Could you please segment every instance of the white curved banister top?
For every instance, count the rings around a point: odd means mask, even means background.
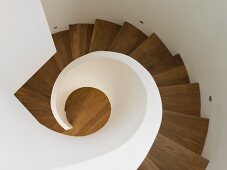
[[[51,108],[54,116],[59,124],[65,129],[69,129],[73,126],[68,121],[64,109],[66,100],[71,93],[75,90],[82,87],[94,87],[104,92],[107,96],[111,104],[111,115],[109,120],[104,127],[95,133],[84,137],[75,137],[82,142],[81,150],[85,149],[89,149],[89,143],[94,144],[97,148],[91,154],[87,154],[83,160],[79,160],[75,166],[82,168],[88,166],[99,167],[103,166],[99,160],[109,162],[109,166],[114,163],[113,159],[120,164],[125,159],[123,155],[131,157],[132,164],[127,166],[132,166],[136,169],[146,156],[157,135],[161,123],[162,113],[162,106],[159,91],[154,80],[148,71],[135,60],[128,56],[123,54],[113,52],[101,51],[97,51],[86,55],[75,60],[71,63],[61,72],[54,85],[51,97]],[[78,163],[84,160],[86,164]],[[87,146],[83,146],[86,142]],[[127,165],[122,165],[123,167]]]

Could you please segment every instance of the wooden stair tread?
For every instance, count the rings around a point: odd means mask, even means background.
[[[58,53],[57,53],[52,57],[36,72],[26,83],[33,87],[34,88],[39,92],[44,95],[45,95],[50,98],[51,93],[54,83],[55,82],[57,78],[60,73],[60,69],[58,65],[56,63],[56,59],[58,59],[60,57]]]
[[[17,98],[28,110],[36,119],[39,123],[45,126],[50,129],[58,132],[62,132],[64,131],[62,127],[58,124],[52,113],[50,105],[50,98],[43,95],[40,92],[33,88],[27,83],[26,82],[15,94],[15,95]]]
[[[198,83],[195,83],[191,84],[177,85],[171,86],[159,87],[159,89],[161,96],[163,106],[164,110],[166,110],[173,111],[196,116],[200,116],[200,92]]]
[[[98,51],[105,51],[109,49],[113,41],[117,35],[121,27],[120,25],[107,21],[102,20],[98,19],[95,22],[94,28],[91,41],[89,52]]]
[[[143,42],[147,37],[144,33],[129,23],[127,22],[125,22],[122,27],[112,44],[109,50],[112,51],[121,53],[125,54],[129,54],[131,52]]]
[[[59,32],[52,35],[57,51],[61,57],[59,59],[57,64],[58,64],[61,70],[63,70],[72,60],[73,62],[71,50],[71,46],[69,30],[67,30],[65,31]]]
[[[27,109],[34,117],[39,123],[52,130],[58,132],[63,133],[64,129],[58,124],[52,113],[50,103],[51,94],[53,86],[58,76],[65,65],[65,61],[58,52],[53,56],[34,74],[15,94],[17,98]]]
[[[159,169],[151,159],[152,158],[146,157],[145,159],[138,169],[139,170],[159,170]]]
[[[71,44],[72,53],[72,57],[74,60],[90,52],[89,51],[92,36],[94,25],[95,24],[76,24],[74,25],[69,25],[69,29]]]
[[[159,169],[164,170],[170,169],[177,170],[205,170],[206,167],[209,161],[199,155],[188,149],[180,145],[164,136],[160,134],[159,133],[148,155],[148,157],[152,159]]]
[[[185,84],[189,84],[190,82],[189,76],[188,75],[187,70],[180,55],[178,54],[172,58],[172,63],[169,68],[169,69],[166,70],[157,74],[154,74],[153,77],[154,78],[156,82],[159,87],[166,86],[174,85]]]
[[[175,56],[174,54],[174,58],[173,56],[174,61],[177,66],[184,65],[184,63],[180,55],[181,54],[176,54]]]
[[[163,112],[163,116],[161,125],[160,130],[159,132],[163,135],[189,149],[199,154],[201,154],[204,146],[207,134],[209,124],[209,120],[205,118],[201,118],[201,117],[187,115],[175,112],[167,111],[166,110]]]
[[[153,75],[161,72],[166,70],[170,68],[172,68],[173,62],[173,57],[169,51],[163,43],[156,34],[153,34],[148,38],[133,51],[130,54],[131,57],[135,59],[139,62]]]
[[[187,71],[184,65],[180,65],[182,66],[176,66],[176,67],[165,71],[155,75],[153,75],[153,77],[156,82],[158,87],[167,86],[183,84],[189,84],[190,82]]]

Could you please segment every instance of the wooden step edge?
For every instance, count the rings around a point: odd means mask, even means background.
[[[162,162],[155,158],[156,157],[149,156],[150,158],[156,166],[158,169],[163,170],[169,170],[167,167],[163,166],[162,167]],[[204,168],[200,169],[202,168],[194,169],[186,169],[189,170],[205,170],[209,163],[209,160],[205,158],[203,159],[205,159]],[[154,170],[152,169],[145,169],[148,170]],[[180,168],[181,169],[177,169],[178,170],[184,170]],[[171,169],[171,170],[175,170],[175,169]]]
[[[163,113],[163,119],[165,118],[165,114],[170,114],[172,116],[182,117],[190,120],[189,121],[188,123],[194,119],[195,121],[199,121],[202,123],[198,124],[196,125],[203,125],[205,128],[206,126],[205,130],[206,134],[205,132],[206,135],[203,137],[206,139],[209,127],[209,119],[207,118],[200,117],[192,115],[189,115],[182,113],[172,111],[164,110]],[[198,142],[199,145],[204,145],[205,143],[205,139],[203,142],[199,144]],[[186,123],[187,125],[187,122]]]
[[[194,152],[200,155],[201,155],[203,150],[204,146],[194,142],[188,139],[178,135],[175,133],[170,132],[166,130],[161,127],[160,128],[159,133],[166,137],[183,146],[188,149],[189,149]]]
[[[105,22],[106,23],[113,24],[117,25],[121,27],[121,25],[111,21],[98,18],[97,19],[96,17],[95,22]]]
[[[159,170],[167,170],[165,166],[162,166],[162,162],[155,158],[156,158],[151,156],[150,154],[147,157],[152,160],[155,165]],[[146,170],[150,170],[150,169],[146,169]],[[152,169],[151,170],[152,170]],[[172,169],[171,169],[172,170]]]
[[[155,44],[153,45],[160,44],[166,51],[166,52],[170,58],[171,60],[173,57],[170,51],[164,43],[159,37],[156,33],[152,33],[148,38],[147,36],[147,39],[143,41],[144,42],[140,44],[136,49],[131,52],[132,55],[137,49],[138,48],[139,48],[145,44],[149,42],[153,42]]]
[[[144,160],[140,166],[137,170],[160,170],[152,159],[147,156]]]
[[[72,27],[74,27],[78,25],[94,25],[94,23],[84,23],[82,22],[80,23],[68,24],[69,28]]]
[[[166,70],[157,74],[153,75],[153,79],[154,78],[156,82],[159,87],[175,85],[186,84],[190,84],[190,80],[186,69],[184,65],[178,65],[173,68]]]
[[[73,61],[72,56],[71,44],[70,39],[70,35],[69,30],[66,30],[62,31],[52,34],[52,36],[57,52],[61,55],[62,59],[62,65],[63,63],[65,67],[66,66],[72,61]]]
[[[171,140],[159,133],[148,155],[160,169],[166,169],[167,167],[170,169],[174,167],[174,169],[189,169],[187,170],[196,169],[201,170],[206,168],[209,162],[207,159],[198,154]],[[165,163],[166,165],[162,164]],[[167,159],[171,158],[170,159],[170,160]]]
[[[209,119],[208,118],[200,117],[192,115],[187,115],[183,113],[173,111],[165,109],[164,111],[163,109],[163,114],[170,114],[183,117],[193,119],[205,121],[209,123]]]
[[[64,34],[69,34],[69,29],[65,29],[65,30],[60,31],[52,34],[52,36],[53,40],[57,39],[59,37],[64,36]]]
[[[182,87],[189,88],[192,86],[195,86],[199,89],[199,83],[195,82],[196,83],[184,84],[176,85],[172,85],[161,87],[160,88],[160,89],[169,88],[173,88],[177,87],[182,88]],[[197,91],[199,92],[199,90]]]
[[[170,59],[168,64],[170,65],[166,66],[166,69],[159,73],[161,73],[166,72],[170,70],[173,70],[177,68],[184,68],[185,76],[188,80],[187,80],[188,82],[186,83],[190,82],[187,70],[185,65],[180,55],[178,54],[175,55],[168,58],[170,58]],[[154,74],[155,75],[158,73]]]
[[[209,119],[190,115],[164,110],[163,113],[163,118],[160,129],[160,133],[167,137],[172,139],[174,141],[179,143],[185,147],[199,154],[201,154],[204,147],[207,136],[209,125]],[[176,128],[183,128],[185,132],[184,133],[180,130],[176,129],[174,130],[173,124],[177,124]],[[187,132],[188,130],[188,134],[187,136]],[[198,133],[195,132],[198,131]],[[167,127],[170,126],[169,128]]]
[[[64,29],[64,30],[51,34],[53,38],[54,37],[64,33],[69,31],[69,29]]]
[[[154,32],[152,35],[145,40],[136,48],[128,55],[130,56],[136,60],[147,69],[150,73],[150,74],[154,75],[174,67],[175,65],[173,61],[173,57],[170,51],[169,50],[161,40]]]
[[[96,19],[95,22],[92,36],[90,45],[89,52],[98,51],[107,51],[111,45],[114,39],[115,39],[121,28],[121,25],[105,20],[100,19]],[[111,28],[112,33],[108,35],[107,36],[104,32],[100,33],[98,29],[99,29],[101,25],[102,30],[104,26],[105,27],[108,27],[104,29],[105,30],[110,31],[109,29]],[[105,41],[98,40],[97,42],[97,37],[98,37]],[[98,45],[96,44],[101,43]]]
[[[177,54],[173,56],[174,60],[176,65],[184,65],[184,63],[181,56],[179,55],[181,54]]]
[[[38,91],[43,95],[50,98],[52,89],[52,87],[57,77],[60,73],[61,71],[55,59],[56,59],[57,51],[53,56],[46,61],[46,63],[41,66],[20,88],[13,94],[15,95],[19,92],[22,87],[28,84],[33,87],[36,91]],[[50,67],[51,67],[51,69],[47,69]],[[42,87],[38,86],[41,85]],[[54,67],[56,68],[53,68]]]
[[[199,85],[198,83],[190,83],[192,84],[187,84],[175,85],[159,87],[158,86],[162,100],[164,110],[169,110],[182,113],[196,116],[200,116],[201,108],[201,101]]]
[[[128,54],[129,54],[136,48],[144,41],[149,37],[145,34],[143,32],[133,25],[127,22],[124,22],[124,23],[116,37],[111,45],[109,49],[109,51],[119,52],[127,55]],[[126,42],[123,42],[129,45],[125,47],[124,48],[124,43],[123,45],[121,44],[123,40]],[[128,37],[127,42],[123,39]],[[132,34],[127,34],[130,33]],[[120,45],[119,43],[120,40]]]
[[[180,66],[184,66],[185,70],[187,71],[186,67],[183,61],[181,56],[179,55],[181,54],[177,54],[173,56],[172,59],[172,66],[171,67],[166,70],[169,70]]]
[[[41,125],[56,132],[60,133],[64,131],[64,129],[58,124],[51,111],[50,100],[50,98],[42,94],[31,86],[29,84],[25,83],[14,95],[27,110],[31,113],[32,117],[38,121]],[[35,112],[34,114],[34,109],[38,110],[41,108],[37,108],[36,103],[33,103],[30,101],[34,99],[37,100],[37,99],[42,102],[42,105],[39,106],[44,110],[45,110],[42,114]],[[31,99],[31,96],[27,96],[28,93],[32,93],[33,99]],[[44,114],[47,113],[46,115]]]
[[[53,57],[53,62],[57,67],[59,71],[59,75],[60,73],[65,67],[65,65],[62,60],[62,55],[58,52],[57,52],[52,56],[51,60]],[[48,63],[46,63],[42,66],[44,66]]]
[[[186,66],[180,54],[175,54],[177,55],[173,55],[175,56],[173,57],[175,61],[175,64],[179,66],[182,65],[185,67],[186,71],[187,71],[187,67]],[[188,76],[188,77],[190,83],[190,77]],[[188,73],[188,71],[187,74],[188,75]]]
[[[74,60],[90,52],[89,51],[92,36],[94,27],[94,24],[71,24],[73,25],[69,25],[70,40],[71,44],[72,56],[73,60]]]
[[[173,56],[170,51],[162,40],[156,33],[152,33],[151,37],[158,40],[159,44],[160,42],[161,44],[165,49],[167,51],[170,58],[173,58]]]

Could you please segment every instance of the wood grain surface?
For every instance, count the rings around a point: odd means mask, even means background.
[[[69,25],[70,38],[71,44],[72,53],[72,57],[74,60],[90,52],[89,51],[92,36],[94,25],[95,24],[76,24],[74,25]]]
[[[173,57],[170,52],[156,34],[153,34],[148,38],[130,53],[130,56],[136,60],[140,63],[153,75],[161,72],[166,70],[170,68],[172,68],[173,62]]]
[[[98,51],[107,51],[110,47],[113,41],[117,35],[121,27],[120,25],[107,21],[102,20],[98,19],[95,22],[94,28],[92,36],[92,38],[89,52]]]
[[[175,142],[160,134],[158,134],[154,143],[148,155],[148,156],[156,165],[160,170],[205,170],[209,161],[192,151],[186,148]]]
[[[172,140],[193,151],[199,154],[201,154],[204,146],[208,130],[209,119],[203,118],[197,116],[193,116],[187,115],[180,113],[168,111],[164,111],[163,113],[163,117],[160,129],[160,133]]]
[[[109,101],[106,95],[101,91],[95,88],[88,87],[84,87],[79,89],[78,89],[71,93],[67,100],[65,105],[65,109],[68,121],[73,125],[73,128],[64,133],[75,136],[83,136],[91,134],[97,131],[103,127],[107,122],[110,116],[111,110],[111,106]]]
[[[198,83],[195,83],[191,84],[175,85],[171,86],[159,87],[160,92],[163,106],[164,109],[166,110],[178,112],[185,114],[197,116],[200,116],[200,92]]]
[[[112,51],[121,53],[125,54],[129,54],[131,52],[143,42],[147,37],[145,34],[135,27],[127,22],[125,22],[122,27],[118,34],[114,40],[109,50]]]

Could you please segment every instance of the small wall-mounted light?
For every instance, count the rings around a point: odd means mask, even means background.
[[[209,101],[212,102],[212,96],[209,96]]]
[[[144,23],[141,19],[139,22],[140,24],[144,24]]]

